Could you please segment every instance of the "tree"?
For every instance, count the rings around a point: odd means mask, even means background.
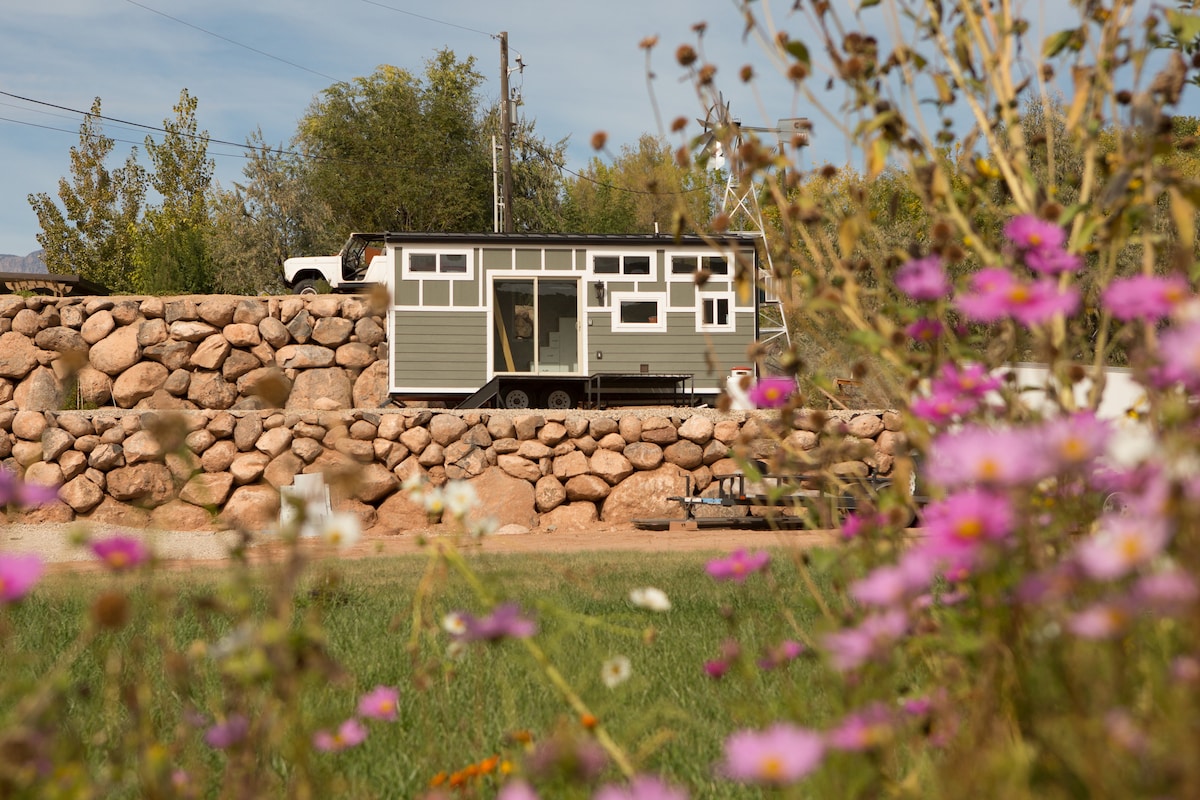
[[[211,227],[208,204],[215,163],[207,155],[208,131],[199,132],[196,116],[197,101],[183,88],[178,102],[174,107],[175,119],[164,120],[163,127],[166,132],[160,144],[148,136],[145,145],[153,166],[149,182],[162,198],[160,205],[147,210],[143,224],[139,267],[134,282],[139,291],[155,293],[178,292],[203,293],[212,289],[212,265],[206,241]]]
[[[282,290],[282,263],[290,256],[314,252],[334,252],[344,239],[344,233],[335,238],[326,235],[330,214],[328,207],[314,198],[301,179],[301,165],[294,156],[264,143],[260,129],[247,140],[249,155],[243,172],[247,183],[235,183],[233,190],[214,189],[212,203],[212,225],[209,246],[214,265],[214,289],[232,294]]]
[[[70,149],[71,180],[60,179],[57,192],[62,208],[46,193],[30,194],[28,200],[38,219],[41,230],[37,237],[45,252],[44,260],[50,272],[75,274],[116,291],[128,290],[135,258],[138,225],[146,190],[146,173],[136,162],[136,147],[130,154],[124,166],[111,172],[105,165],[115,142],[102,134],[101,99],[96,97],[80,128],[79,145]]]
[[[663,231],[680,230],[692,231],[705,229],[713,213],[712,196],[705,174],[677,165],[672,150],[662,139],[647,134],[640,137],[636,147],[625,145],[611,166],[595,157],[576,179],[567,183],[564,205],[564,223],[571,230],[593,233],[624,233],[653,232],[656,225]]]
[[[489,149],[477,110],[477,91],[482,79],[471,57],[461,63],[446,49],[427,63],[425,81],[393,66],[381,66],[371,76],[333,85],[314,102],[301,121],[295,142],[307,160],[304,179],[313,195],[331,209],[331,225],[342,233],[357,230],[479,231],[491,228],[491,169]]]

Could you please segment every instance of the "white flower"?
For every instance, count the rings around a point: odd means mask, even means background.
[[[464,481],[456,480],[450,482],[444,487],[443,494],[445,509],[452,517],[459,518],[464,516],[479,502],[474,487]]]
[[[466,630],[466,625],[465,620],[461,612],[456,611],[446,614],[442,619],[441,626],[447,632],[455,636],[462,635]]]
[[[425,477],[419,472],[412,472],[404,481],[401,485],[401,490],[408,494],[415,499],[425,485]]]
[[[659,612],[665,612],[670,610],[671,604],[667,596],[662,590],[652,587],[634,588],[630,593],[630,601],[637,607]]]
[[[605,685],[611,689],[628,680],[632,672],[630,659],[622,655],[618,655],[606,660],[603,664],[601,670],[601,678]]]
[[[452,660],[461,660],[467,654],[468,648],[467,643],[461,640],[454,640],[446,647],[446,656]]]
[[[349,548],[361,538],[361,524],[357,515],[349,512],[336,512],[329,515],[320,528],[318,536],[324,543],[336,545],[341,549]]]
[[[443,492],[439,487],[430,487],[426,491],[422,498],[422,503],[426,511],[429,515],[434,516],[441,514],[445,507],[445,500]]]
[[[494,533],[499,527],[499,521],[493,516],[488,516],[480,519],[470,520],[466,523],[466,531],[470,538],[477,540]]]

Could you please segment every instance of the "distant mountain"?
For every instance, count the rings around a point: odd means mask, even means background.
[[[25,256],[5,255],[0,253],[0,272],[47,273],[47,268],[42,259],[45,250],[39,250]]]

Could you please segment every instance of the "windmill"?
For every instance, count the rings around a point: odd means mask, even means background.
[[[708,108],[704,119],[697,119],[704,129],[699,145],[705,165],[714,172],[726,171],[725,188],[720,201],[720,211],[729,221],[744,220],[747,224],[745,231],[763,238],[766,266],[756,278],[756,284],[761,294],[757,341],[771,352],[781,346],[790,349],[790,339],[779,289],[788,287],[775,272],[770,248],[767,244],[757,193],[752,186],[742,188],[740,177],[743,170],[737,161],[742,151],[742,138],[745,133],[774,135],[782,152],[786,141],[798,148],[808,145],[809,121],[805,118],[781,118],[773,128],[744,125],[730,113],[730,103],[718,92],[715,102]]]

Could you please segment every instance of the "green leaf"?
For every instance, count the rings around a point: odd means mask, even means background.
[[[1076,39],[1078,33],[1078,29],[1067,29],[1058,32],[1047,39],[1043,46],[1043,56],[1046,58],[1051,58],[1057,55],[1065,48],[1071,45]],[[1077,50],[1077,46],[1071,48]]]
[[[859,10],[860,10],[875,6],[879,4],[880,0],[864,0],[860,3]]]
[[[802,41],[794,40],[789,40],[785,46],[786,51],[794,58],[798,61],[806,65],[811,65],[809,50]]]

